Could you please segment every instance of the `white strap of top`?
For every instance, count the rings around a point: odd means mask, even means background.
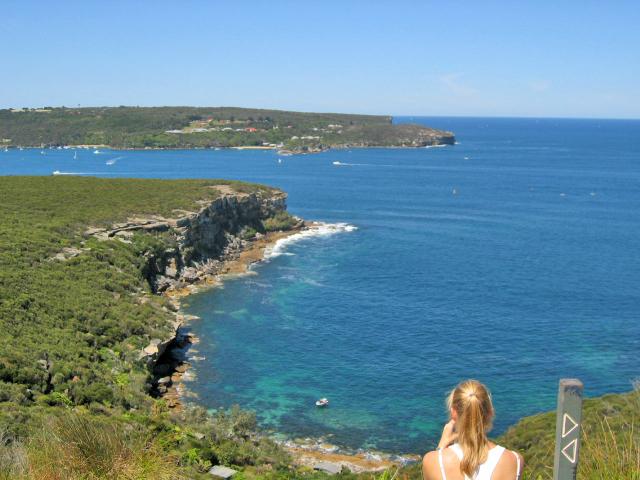
[[[442,449],[439,449],[438,451],[438,455],[439,463],[442,479],[442,480],[446,480],[446,476],[443,462],[443,458]]]
[[[521,473],[520,470],[520,457],[516,452],[512,451],[512,452],[516,458],[517,467],[516,474],[516,480],[519,480],[520,478]]]

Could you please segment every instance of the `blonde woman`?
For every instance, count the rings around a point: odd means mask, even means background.
[[[427,453],[423,460],[423,480],[519,480],[523,466],[523,460],[520,454],[506,449],[490,441],[486,435],[491,430],[494,413],[490,392],[484,385],[475,380],[468,380],[459,384],[449,395],[447,402],[451,420],[445,425],[437,450]]]

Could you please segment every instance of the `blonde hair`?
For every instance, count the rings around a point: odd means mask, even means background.
[[[481,383],[476,380],[467,380],[462,382],[452,390],[448,397],[447,402],[449,410],[453,409],[457,414],[456,429],[458,433],[458,440],[463,452],[463,458],[460,464],[460,469],[462,474],[472,477],[480,465],[486,460],[488,452],[488,441],[487,434],[491,430],[494,413],[490,391]]]

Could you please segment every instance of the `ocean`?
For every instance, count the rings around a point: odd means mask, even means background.
[[[201,317],[190,325],[200,342],[191,349],[194,379],[186,385],[202,405],[212,409],[238,404],[256,411],[262,426],[287,438],[322,437],[339,446],[418,454],[434,446],[446,416],[444,396],[460,380],[471,377],[485,382],[492,391],[496,408],[495,435],[523,416],[555,408],[558,379],[575,376],[584,382],[586,396],[630,390],[640,370],[640,121],[416,117],[396,118],[454,131],[458,144],[441,148],[336,150],[313,155],[280,157],[273,151],[199,150],[185,151],[78,151],[29,149],[0,152],[0,175],[68,173],[104,176],[175,178],[230,178],[270,184],[289,192],[289,211],[304,218],[337,224],[314,236],[302,236],[278,246],[247,276],[227,280],[224,286],[185,298],[185,312]],[[330,407],[319,410],[313,403],[322,396],[330,399]]]

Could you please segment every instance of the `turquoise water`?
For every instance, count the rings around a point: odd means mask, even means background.
[[[71,151],[39,150],[0,152],[0,174],[68,172],[139,177],[222,177],[264,182],[288,190],[290,211],[308,219],[347,223],[358,229],[299,240],[253,270],[257,274],[225,282],[224,287],[189,297],[187,312],[202,317],[191,326],[201,341],[192,354],[203,359],[194,361],[196,380],[188,386],[211,408],[237,403],[256,410],[263,425],[291,437],[326,436],[339,445],[418,453],[432,446],[445,419],[443,401],[446,391],[462,378],[476,377],[490,385],[497,408],[496,432],[500,432],[522,416],[554,407],[558,378],[570,376],[583,379],[587,395],[628,390],[639,373],[640,317],[640,121],[435,118],[414,120],[456,132],[459,145],[428,149],[376,149],[333,151],[316,155],[285,157],[279,165],[276,152],[196,151],[80,153],[76,161]],[[324,395],[332,401],[328,409],[315,409],[313,402]]]

